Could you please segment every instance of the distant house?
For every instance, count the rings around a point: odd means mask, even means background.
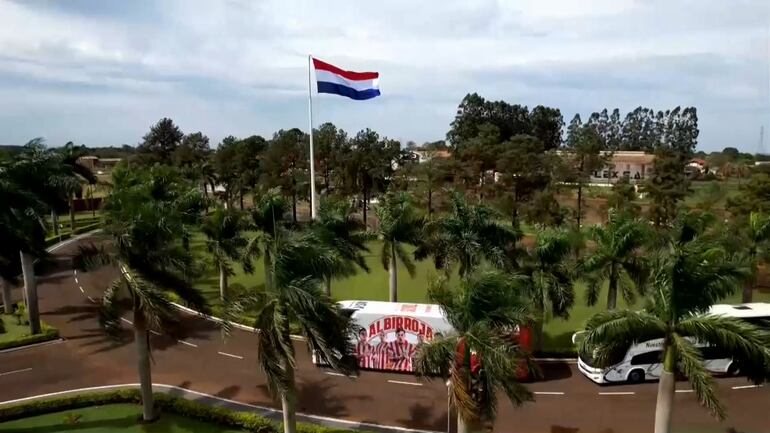
[[[443,149],[436,150],[434,149],[415,149],[411,151],[416,157],[418,162],[421,163],[426,162],[434,158],[446,159],[450,158],[452,154],[449,150]]]
[[[709,172],[708,164],[705,160],[701,159],[692,159],[686,166],[685,170],[690,173],[704,174]]]
[[[93,172],[97,174],[106,174],[110,173],[119,162],[122,161],[122,158],[101,158],[94,156],[83,156],[78,158],[78,162],[82,165],[88,168]]]
[[[651,154],[640,151],[616,151],[611,153],[611,158],[607,165],[601,169],[592,173],[590,183],[614,183],[625,176],[633,183],[639,183],[652,173],[655,156]],[[602,152],[606,155],[610,152]]]

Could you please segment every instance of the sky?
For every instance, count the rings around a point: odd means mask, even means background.
[[[314,125],[329,121],[352,133],[368,127],[396,140],[421,142],[443,139],[463,96],[470,92],[531,107],[541,104],[560,108],[567,123],[576,112],[586,118],[592,111],[617,107],[624,113],[640,105],[658,109],[692,105],[698,108],[700,132],[698,150],[712,151],[732,146],[748,152],[770,151],[770,2],[766,0],[496,0],[390,0],[382,2],[323,0],[144,0],[122,1],[82,0],[0,0],[0,144],[20,144],[42,135],[52,147],[71,141],[91,146],[137,144],[150,126],[162,117],[171,117],[185,133],[203,131],[215,146],[224,136],[271,135],[280,128],[308,128],[308,54],[349,70],[379,71],[382,96],[368,101],[354,101],[332,95],[314,95]],[[764,149],[760,149],[760,126],[765,128]]]

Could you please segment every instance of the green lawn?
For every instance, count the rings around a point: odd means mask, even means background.
[[[6,422],[0,424],[0,432],[29,433],[79,432],[96,433],[121,432],[151,433],[155,432],[160,433],[239,433],[245,431],[228,429],[213,424],[205,423],[172,414],[163,414],[159,420],[150,424],[140,424],[136,421],[141,417],[141,406],[129,404],[116,404],[112,405],[91,407],[66,411]]]
[[[5,328],[5,332],[0,334],[0,343],[16,340],[22,337],[29,335],[29,325],[18,325],[16,317],[11,315],[2,314],[1,317]]]
[[[370,253],[366,259],[371,272],[367,273],[362,271],[353,277],[332,281],[332,295],[339,300],[361,299],[366,300],[388,300],[388,274],[382,266],[379,254],[381,243],[375,240],[369,243]],[[585,286],[578,282],[576,289],[576,302],[570,313],[569,319],[551,318],[545,323],[544,332],[543,352],[564,352],[572,349],[571,337],[574,332],[582,328],[589,317],[606,306],[606,288],[600,295],[597,304],[592,307],[585,306]],[[416,278],[411,278],[404,267],[399,264],[398,275],[399,302],[426,302],[426,291],[429,280],[438,275],[430,260],[416,262]],[[230,286],[232,291],[258,288],[264,284],[264,268],[261,261],[255,265],[255,274],[245,275],[237,264],[235,267],[236,275],[230,278]],[[214,306],[219,305],[219,279],[217,271],[209,264],[204,275],[198,282],[198,286]],[[205,239],[203,235],[197,234],[191,242],[192,249],[198,257],[207,257],[205,250]],[[755,293],[755,302],[770,302],[770,292]],[[740,303],[740,292],[723,302],[727,303]],[[622,297],[618,302],[620,308],[627,307]],[[637,301],[636,306],[641,308],[641,302]]]
[[[101,221],[101,215],[97,210],[95,218],[90,211],[86,212],[80,212],[75,214],[75,229],[93,224]],[[59,216],[60,231],[60,235],[68,235],[71,231],[69,216],[69,214],[64,214]],[[49,229],[47,235],[47,239],[55,237],[50,214],[46,220],[47,226]]]

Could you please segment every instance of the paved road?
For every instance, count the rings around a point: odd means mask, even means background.
[[[107,268],[87,273],[72,271],[66,258],[74,249],[74,243],[57,251],[55,256],[61,261],[41,277],[39,287],[41,312],[45,321],[59,328],[64,342],[0,354],[0,401],[77,388],[137,382],[134,347],[128,331],[123,342],[116,343],[105,336],[98,326],[96,304],[87,298],[97,299],[106,284],[116,276],[116,270]],[[652,431],[656,384],[599,387],[581,375],[574,364],[550,363],[543,365],[545,380],[531,384],[537,401],[515,409],[502,399],[495,429],[502,432],[585,433],[646,433]],[[446,388],[441,381],[420,381],[409,375],[365,372],[355,379],[340,376],[312,365],[305,349],[298,346],[298,382],[301,412],[323,416],[424,430],[446,431]],[[265,380],[256,367],[254,334],[238,330],[225,342],[216,324],[193,316],[186,316],[173,335],[153,335],[153,381],[185,388],[249,404],[277,407],[267,392]],[[726,432],[730,427],[742,432],[770,432],[770,387],[747,387],[748,383],[740,378],[718,379],[720,398],[728,405],[730,417],[724,424],[714,421],[698,404],[686,382],[678,383],[675,423],[677,431],[691,433]]]

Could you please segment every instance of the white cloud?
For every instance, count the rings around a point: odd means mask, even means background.
[[[363,104],[321,96],[318,116],[353,130],[371,126],[390,136],[420,140],[443,138],[458,102],[466,92],[479,91],[488,97],[532,105],[543,103],[561,107],[566,117],[609,106],[627,108],[642,104],[660,108],[681,104],[697,104],[703,119],[731,118],[738,125],[702,125],[701,143],[707,148],[722,148],[726,128],[741,142],[752,143],[761,121],[770,127],[768,44],[770,4],[761,0],[689,0],[493,1],[394,1],[375,3],[336,0],[248,1],[171,0],[162,2],[96,3],[87,2],[31,3],[0,0],[0,94],[16,96],[21,85],[27,98],[17,111],[7,105],[0,110],[0,142],[19,142],[39,134],[35,122],[19,122],[19,116],[65,116],[49,107],[79,103],[66,114],[67,123],[51,119],[46,133],[53,142],[76,140],[91,144],[136,142],[160,113],[185,120],[184,129],[202,129],[215,141],[229,133],[268,135],[280,127],[305,126],[306,56],[308,52],[350,69],[380,70],[383,97]],[[74,117],[92,118],[115,112],[109,128],[97,123],[74,121]],[[81,122],[98,131],[83,132]],[[127,126],[116,126],[116,119],[124,119]]]

